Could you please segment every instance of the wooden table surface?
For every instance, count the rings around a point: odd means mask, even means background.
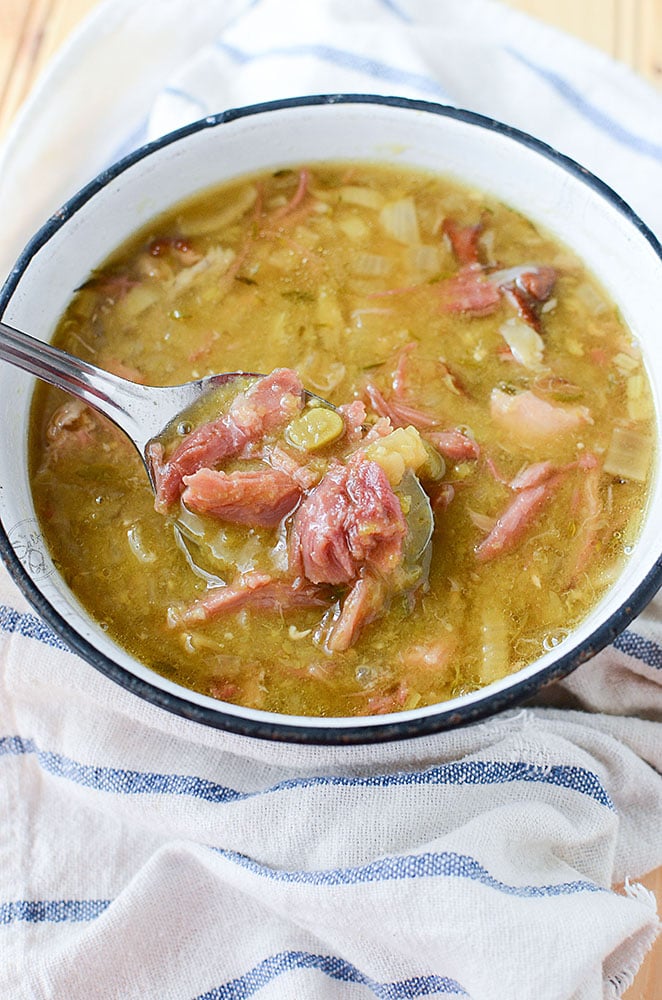
[[[628,64],[662,90],[662,0],[502,0],[510,6],[524,11],[577,36]],[[100,0],[0,0],[0,140],[42,69],[74,28]],[[662,936],[649,954],[634,983],[625,994],[626,1000],[662,1000]],[[662,867],[641,880],[656,893],[662,909]]]

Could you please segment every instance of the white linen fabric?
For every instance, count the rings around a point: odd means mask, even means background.
[[[30,609],[3,569],[0,588],[0,995],[15,1000],[192,1000],[196,998],[400,998],[453,995],[480,1000],[594,1000],[623,994],[658,930],[654,898],[633,880],[662,863],[662,601],[657,599],[611,647],[540,696],[538,704],[447,734],[373,747],[331,748],[273,744],[217,732],[159,710],[114,685],[73,654]],[[615,188],[659,235],[662,231],[662,98],[622,65],[491,0],[211,0],[106,0],[74,37],[40,82],[4,146],[0,162],[1,270],[6,273],[24,241],[49,213],[107,163],[149,137],[226,107],[296,94],[351,91],[416,96],[467,107],[525,129],[581,161]]]

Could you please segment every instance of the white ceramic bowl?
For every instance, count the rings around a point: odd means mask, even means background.
[[[31,240],[0,293],[0,313],[7,323],[48,341],[75,289],[137,228],[193,192],[255,170],[331,160],[378,160],[450,174],[503,200],[552,232],[575,250],[609,291],[642,347],[654,394],[658,426],[662,412],[662,249],[647,228],[610,189],[575,163],[525,134],[469,112],[395,98],[338,95],[296,99],[235,110],[207,118],[147,145],[104,172],[57,212]],[[11,573],[35,608],[72,648],[115,681],[161,707],[209,725],[263,738],[328,743],[342,743],[403,738],[461,725],[496,712],[532,695],[540,686],[571,671],[616,637],[653,595],[662,581],[662,545],[659,529],[662,513],[662,479],[656,466],[648,513],[638,542],[617,583],[575,632],[556,648],[522,670],[483,689],[441,704],[396,714],[365,718],[318,719],[281,716],[222,703],[174,684],[133,659],[93,622],[57,573],[39,534],[28,480],[27,451],[29,407],[35,380],[6,365],[0,365],[0,425],[3,429],[0,457],[0,548]]]

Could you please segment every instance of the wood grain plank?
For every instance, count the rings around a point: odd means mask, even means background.
[[[609,53],[613,53],[613,45],[617,0],[504,0],[508,5],[571,34]]]
[[[662,88],[662,0],[639,0],[639,43],[635,68],[650,80],[658,87]],[[624,4],[628,0],[621,0]]]
[[[26,29],[26,23],[29,11],[29,5],[12,2],[5,2],[0,7],[0,108],[4,99],[9,82],[12,76],[18,49]]]
[[[51,0],[52,7],[44,29],[41,43],[35,64],[35,75],[39,74],[61,46],[63,42],[69,38],[73,30],[79,26],[87,14],[98,4],[99,0]]]
[[[648,953],[634,980],[633,984],[623,993],[623,1000],[662,1000],[662,937],[659,937]],[[662,868],[658,868],[644,877],[637,880],[655,894],[658,902],[658,911],[662,911]]]
[[[32,0],[28,3],[19,4],[13,0],[5,0],[14,10],[14,19],[16,19],[16,10],[23,7],[24,17],[20,31],[15,39],[14,52],[5,77],[5,84],[0,105],[0,135],[4,132],[19,107],[29,92],[36,76],[39,53],[42,45],[45,29],[49,19],[53,0]]]
[[[613,24],[613,42],[611,52],[615,57],[634,68],[638,67],[641,36],[641,0],[617,0],[615,7],[615,14]]]

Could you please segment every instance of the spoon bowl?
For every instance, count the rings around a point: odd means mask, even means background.
[[[184,384],[173,386],[150,386],[134,382],[111,373],[0,322],[0,359],[16,366],[82,400],[111,420],[126,434],[138,451],[151,477],[150,464],[146,453],[149,443],[162,435],[163,431],[205,395],[240,378],[261,378],[259,373],[235,372],[215,374]],[[322,400],[328,407],[332,404]]]
[[[0,358],[80,399],[114,422],[127,436],[140,454],[153,489],[155,484],[150,445],[166,437],[168,429],[183,419],[205,396],[238,380],[264,378],[263,374],[240,371],[213,374],[194,381],[174,386],[152,386],[133,382],[99,368],[51,345],[40,341],[0,321]],[[416,550],[415,561],[429,548],[434,526],[434,520],[429,500],[416,476],[410,475],[400,491],[407,496],[410,513],[407,517],[411,547]],[[331,403],[321,397],[304,390],[304,401],[336,409]]]

